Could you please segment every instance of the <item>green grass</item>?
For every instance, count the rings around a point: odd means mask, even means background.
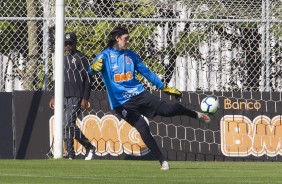
[[[282,183],[282,164],[279,162],[194,162],[170,161],[171,170],[161,172],[159,163],[156,161],[140,161],[118,160],[94,160],[90,161],[78,160],[62,160],[0,160],[0,184],[11,183],[18,183],[38,184],[40,183],[65,184],[108,183],[136,184],[157,183],[163,184],[180,183],[194,183],[198,184],[203,183],[227,184],[238,183],[261,183],[265,184]]]

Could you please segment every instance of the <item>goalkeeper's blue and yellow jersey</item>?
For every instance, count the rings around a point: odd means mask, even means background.
[[[145,77],[149,81],[154,84],[157,88],[162,89],[164,86],[164,84],[157,75],[150,70],[145,66],[140,58],[137,54],[130,50],[118,50],[109,47],[100,53],[94,60],[90,66],[88,72],[93,75],[98,73],[93,71],[91,67],[97,60],[102,59],[103,61],[103,65],[101,71],[100,71],[104,82],[106,86],[111,108],[114,108],[123,104],[133,97],[141,93],[145,90],[143,86],[136,78],[136,71]]]

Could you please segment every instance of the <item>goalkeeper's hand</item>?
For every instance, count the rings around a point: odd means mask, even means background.
[[[102,58],[98,59],[94,64],[93,63],[91,67],[92,69],[92,70],[97,72],[101,71],[103,64],[103,59]]]
[[[167,93],[166,94],[175,96],[177,99],[182,97],[182,92],[175,88],[169,88],[165,87],[164,89],[163,87],[163,92]]]

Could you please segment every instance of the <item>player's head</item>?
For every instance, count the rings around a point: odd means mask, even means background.
[[[111,31],[108,38],[108,42],[107,46],[109,47],[113,47],[119,49],[117,50],[122,50],[127,49],[129,42],[129,32],[127,28],[123,26],[119,25],[118,25]]]
[[[64,48],[66,52],[71,52],[76,50],[77,37],[75,33],[73,32],[69,32],[65,34],[65,46]]]

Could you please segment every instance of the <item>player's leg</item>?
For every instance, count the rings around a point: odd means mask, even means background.
[[[73,132],[73,136],[86,150],[85,159],[87,160],[91,160],[95,152],[95,148],[94,147],[91,143],[85,136],[78,126],[76,124],[76,120],[78,116],[81,112],[80,106],[81,102],[81,98],[73,97],[72,96],[70,103],[72,104],[73,110],[71,114],[71,125]]]
[[[139,133],[143,141],[146,145],[151,151],[154,156],[159,160],[161,164],[165,162],[166,164],[167,162],[166,169],[163,170],[165,170],[169,169],[169,167],[168,163],[162,153],[158,145],[155,140],[150,131],[149,126],[145,120],[138,111],[136,111],[133,109],[123,108],[125,107],[121,106],[117,108],[115,108],[115,110],[120,117],[121,117],[133,126],[134,126]]]
[[[178,103],[172,103],[164,101],[162,101],[162,104],[156,109],[155,114],[156,115],[158,115],[166,117],[170,117],[180,115],[185,115],[190,117],[193,118],[197,119],[198,117],[198,115],[196,111],[186,108],[182,105]]]
[[[64,140],[66,148],[67,153],[67,157],[70,159],[74,159],[76,158],[74,148],[74,138],[73,140],[74,135],[74,131],[73,127],[72,127],[68,125],[69,126],[64,127]]]
[[[80,104],[81,98],[73,97],[70,98],[66,98],[66,103],[65,114],[67,125],[66,123],[65,130],[65,135],[66,149],[68,153],[68,157],[71,158],[75,158],[74,146],[74,142],[73,138],[75,138],[81,145],[85,147],[87,154],[91,149],[93,153],[94,147],[81,131],[76,124],[76,119],[80,112]]]
[[[72,123],[72,115],[73,109],[69,102],[69,100],[70,99],[66,98],[64,100],[65,107],[64,112],[64,140],[66,148],[67,153],[67,157],[70,159],[74,159],[75,157],[74,147],[74,143],[73,136],[74,138],[74,133],[71,127]]]
[[[131,120],[127,120],[133,123],[133,125],[139,133],[143,141],[156,157],[160,162],[161,163],[166,160],[161,152],[161,151],[155,140],[150,131],[149,126],[143,117],[139,116],[135,118],[137,121],[132,122]]]
[[[93,157],[95,152],[95,148],[91,143],[85,136],[82,131],[81,131],[77,125],[73,125],[74,138],[86,149],[85,160],[92,160]]]
[[[169,166],[170,167],[167,161],[163,155],[160,149],[151,133],[148,125],[144,119],[144,118],[140,116],[138,120],[134,123],[134,126],[139,133],[143,141],[156,157],[159,161],[161,165],[161,170],[169,170]]]
[[[159,106],[158,107],[155,112],[155,115],[158,115],[166,117],[170,117],[179,115],[183,115],[188,116],[192,118],[200,120],[201,122],[208,123],[210,122],[210,119],[208,115],[202,113],[197,111],[191,110],[178,103],[172,103],[164,101],[161,102],[163,103]]]
[[[161,101],[159,97],[157,97],[146,91],[139,95],[134,98],[134,103],[138,104],[138,110],[144,115],[151,118],[157,115],[163,116],[166,117],[170,117],[179,115],[183,115],[188,116],[195,119],[198,119],[203,122],[208,123],[210,122],[210,118],[206,115],[202,113],[192,110],[189,109],[178,103],[169,102],[162,100]]]
[[[85,136],[82,131],[81,131],[77,125],[73,125],[74,137],[79,143],[87,149],[92,149],[93,147],[93,146],[90,142]]]
[[[149,126],[146,122],[143,117],[140,116],[138,120],[134,123],[134,126],[139,133],[143,141],[156,157],[159,161],[161,165],[161,170],[169,170],[170,168],[169,164],[163,155],[155,140],[150,131]]]

